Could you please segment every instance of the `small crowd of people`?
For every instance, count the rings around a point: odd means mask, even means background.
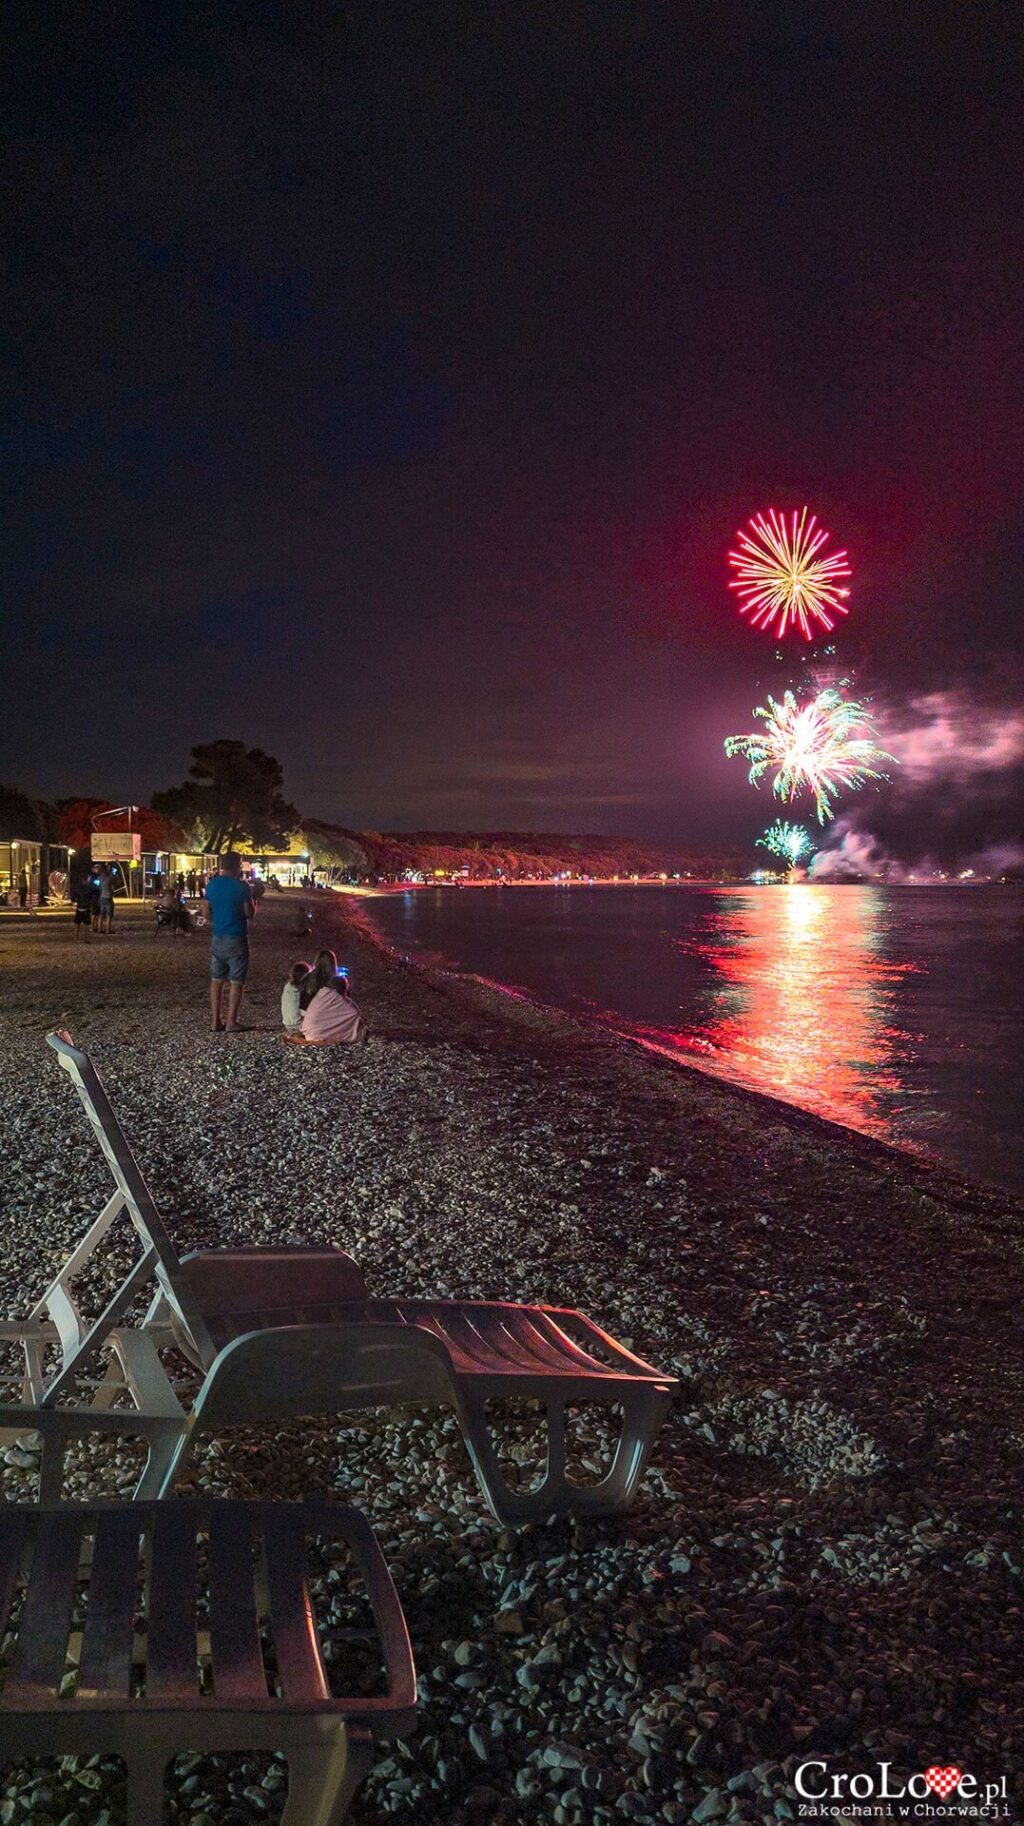
[[[111,935],[114,929],[115,901],[114,873],[109,865],[100,863],[79,882],[74,892],[73,921],[76,941],[89,938],[92,933]],[[191,871],[187,876],[180,872],[175,879],[158,875],[153,878],[154,902],[159,926],[169,926],[175,933],[191,931],[193,918],[185,904],[186,891],[191,898],[204,897],[208,878]]]
[[[347,969],[339,966],[334,951],[321,949],[312,965],[299,961],[293,964],[282,990],[281,1011],[285,1041],[296,1044],[347,1044],[368,1038],[366,1024],[352,997]]]
[[[170,888],[192,899],[203,896],[207,881],[207,875],[198,873],[195,869],[190,869],[187,873],[179,871],[174,877],[157,872],[151,877],[154,894],[158,896]]]
[[[113,934],[115,906],[113,872],[107,864],[101,864],[80,881],[75,892],[73,918],[75,941],[88,940],[93,932],[108,936]]]
[[[211,967],[210,1000],[212,1030],[229,1033],[243,1031],[239,1016],[250,962],[249,927],[259,908],[251,883],[242,879],[240,859],[232,852],[222,858],[217,874],[207,881],[204,897],[211,916]],[[351,995],[347,971],[339,966],[335,953],[322,948],[312,965],[299,961],[292,966],[282,992],[281,1009],[285,1041],[294,1044],[323,1045],[347,1044],[368,1038],[365,1023]]]
[[[262,884],[242,878],[240,857],[231,852],[221,859],[217,873],[208,877],[191,873],[154,880],[158,923],[171,926],[175,934],[192,931],[194,916],[185,903],[186,895],[198,898],[207,907],[211,926],[210,1009],[212,1031],[230,1033],[243,1031],[240,1013],[250,963],[249,926],[257,912]],[[312,964],[301,960],[292,965],[280,999],[284,1039],[291,1044],[320,1045],[350,1044],[368,1039],[367,1025],[351,994],[348,973],[331,950],[321,948]],[[74,898],[75,941],[114,932],[114,877],[110,866],[101,863],[78,884]],[[299,908],[296,936],[312,936],[312,914],[305,906]]]
[[[31,872],[22,864],[16,879],[9,878],[9,885],[6,889],[0,886],[0,906],[10,907],[16,904],[21,911],[29,911],[34,917],[39,899],[39,866],[33,862]]]

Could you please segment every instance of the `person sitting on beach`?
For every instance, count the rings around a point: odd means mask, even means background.
[[[192,928],[191,916],[184,905],[182,890],[169,882],[160,898],[159,905],[166,924],[170,926],[176,938],[181,932],[190,932]]]
[[[292,929],[292,936],[301,937],[308,937],[312,935],[313,922],[311,911],[304,905],[300,905],[296,911],[296,922]]]
[[[285,1040],[294,1043],[317,1045],[350,1044],[367,1038],[366,1025],[357,1006],[351,996],[347,974],[338,970],[336,959],[332,952],[321,952],[310,975],[321,979],[301,1018],[301,1031],[285,1033]],[[327,976],[329,958],[331,974]]]
[[[301,1031],[302,1011],[300,987],[311,973],[311,969],[308,963],[300,961],[293,964],[282,990],[281,1001],[281,1013],[283,1025],[287,1033],[295,1033]]]
[[[316,994],[322,987],[334,984],[339,972],[335,952],[324,948],[317,953],[314,963],[300,984],[300,1006],[303,1011],[308,1007]]]

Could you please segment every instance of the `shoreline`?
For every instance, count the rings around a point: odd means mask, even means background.
[[[563,1009],[528,989],[513,986],[477,972],[464,971],[437,958],[437,954],[411,955],[413,967],[443,984],[470,984],[514,1006],[526,1004],[543,1018],[623,1043],[672,1070],[692,1073],[744,1098],[763,1105],[767,1114],[783,1120],[787,1113],[796,1114],[842,1138],[870,1143],[953,1185],[1003,1198],[1019,1206],[1024,1224],[1024,1196],[996,1182],[981,1180],[913,1143],[882,1136],[794,1101],[775,1096],[724,1071],[718,1071],[687,1052],[668,1048],[615,1024],[613,1015]],[[345,889],[354,899],[347,916],[366,937],[397,964],[405,954],[358,905],[358,900],[375,896]]]
[[[478,879],[360,884],[332,887],[331,892],[365,898],[386,897],[397,894],[474,889],[579,889],[642,888],[666,889],[707,888],[722,891],[733,889],[758,891],[795,885],[786,880],[754,881],[749,875],[726,879],[713,877],[657,878],[647,877],[568,879]],[[915,881],[875,878],[818,880],[804,875],[796,885],[821,888],[869,888],[917,892],[947,889],[958,892],[970,892],[987,888],[1009,889],[1020,888],[1024,883],[992,877],[966,881],[943,879]]]
[[[1024,1645],[1019,1627],[1024,1455],[1024,1213],[1019,1202],[796,1108],[658,1058],[614,1035],[465,978],[400,967],[355,901],[332,896],[318,935],[346,961],[375,1038],[350,1052],[283,1046],[275,1006],[288,962],[314,947],[288,935],[297,895],[260,910],[247,1010],[255,1029],[230,1041],[203,1031],[207,947],[202,938],[155,941],[140,921],[114,940],[76,948],[54,923],[0,937],[7,992],[0,1014],[0,1094],[10,1149],[0,1283],[5,1312],[25,1312],[106,1196],[104,1171],[41,1038],[60,1017],[95,1057],[179,1248],[304,1239],[350,1248],[375,1292],[537,1300],[577,1306],[683,1384],[632,1513],[618,1520],[500,1530],[484,1512],[455,1422],[442,1411],[391,1412],[227,1435],[198,1459],[191,1482],[216,1493],[291,1496],[321,1490],[366,1509],[397,1578],[424,1692],[418,1734],[382,1752],[351,1813],[355,1826],[533,1826],[539,1816],[569,1826],[689,1826],[692,1819],[751,1822],[796,1815],[795,1769],[808,1757],[852,1773],[889,1760],[902,1775],[948,1760],[1024,1800]],[[202,1759],[180,1819],[209,1791],[214,1821],[255,1782],[263,1800],[250,1816],[275,1820],[279,1797],[258,1759]],[[93,1826],[110,1790],[48,1807]],[[119,1460],[95,1453],[81,1475],[117,1486]],[[581,1440],[597,1456],[607,1443],[601,1423],[582,1415]],[[23,1493],[27,1471],[3,1466],[4,1496]]]

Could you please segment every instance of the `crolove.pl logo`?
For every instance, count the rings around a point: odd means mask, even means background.
[[[807,1760],[796,1769],[794,1782],[802,1803],[797,1810],[801,1818],[864,1818],[880,1820],[999,1820],[1009,1818],[1006,1777],[983,1783],[957,1765],[932,1764],[922,1771],[905,1778],[895,1774],[892,1763],[880,1762],[873,1772],[848,1773],[830,1770],[824,1760]]]

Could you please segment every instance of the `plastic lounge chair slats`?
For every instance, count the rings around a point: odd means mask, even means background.
[[[133,1623],[139,1583],[140,1523],[129,1505],[100,1512],[97,1518],[86,1617],[76,1691],[80,1700],[105,1694],[128,1698],[133,1640]]]
[[[296,1704],[311,1704],[328,1699],[329,1691],[320,1651],[307,1584],[302,1519],[293,1509],[267,1509],[264,1518],[264,1536],[272,1626],[282,1696]]]
[[[668,1387],[673,1381],[617,1346],[623,1366],[608,1365],[587,1352],[557,1324],[557,1319],[572,1319],[604,1342],[604,1337],[580,1314],[551,1309],[479,1302],[380,1302],[371,1300],[347,1306],[338,1318],[414,1326],[430,1330],[447,1345],[458,1374],[517,1375],[570,1375],[613,1382],[639,1374]]]
[[[579,1344],[558,1328],[557,1324],[548,1313],[536,1312],[524,1317],[524,1328],[528,1329],[534,1341],[534,1347],[549,1360],[553,1368],[590,1377],[614,1376],[616,1371],[582,1349]]]
[[[67,1663],[67,1649],[78,1571],[84,1512],[73,1508],[40,1512],[31,1569],[31,1576],[19,1627],[17,1646],[10,1674],[4,1690],[4,1706],[29,1703],[34,1699],[55,1695]]]
[[[13,1505],[0,1505],[0,1641],[2,1641],[17,1584],[21,1557],[29,1521],[28,1512]]]
[[[153,1698],[177,1699],[187,1692],[195,1692],[198,1683],[196,1619],[197,1568],[196,1512],[193,1504],[175,1503],[158,1508],[153,1521],[149,1574],[146,1682],[147,1694]]]
[[[393,1584],[365,1517],[335,1504],[292,1505],[183,1500],[100,1508],[0,1509],[0,1595],[27,1586],[20,1616],[4,1602],[13,1637],[12,1670],[0,1696],[0,1736],[6,1756],[84,1754],[113,1749],[128,1763],[128,1826],[154,1826],[162,1815],[163,1768],[177,1749],[284,1749],[290,1768],[284,1826],[336,1826],[372,1758],[370,1728],[397,1735],[410,1727],[414,1719],[415,1680],[408,1638]],[[333,1698],[324,1676],[303,1560],[307,1533],[345,1542],[370,1593],[387,1685],[383,1697]],[[268,1622],[281,1675],[281,1697],[269,1694],[257,1628],[266,1567]],[[212,1680],[201,1682],[198,1651],[208,1629]],[[201,1557],[208,1568],[209,1609],[204,1609]],[[78,1659],[77,1683],[64,1680]]]
[[[219,1700],[247,1701],[267,1698],[267,1685],[260,1648],[254,1598],[252,1526],[248,1511],[232,1506],[213,1511],[209,1548],[210,1636],[214,1690]]]

